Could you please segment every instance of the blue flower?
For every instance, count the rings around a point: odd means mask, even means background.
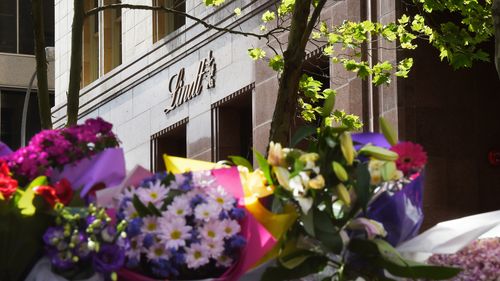
[[[140,234],[141,234],[141,228],[143,224],[142,219],[140,218],[134,218],[128,225],[126,231],[129,237],[130,238],[131,238]]]
[[[177,276],[179,273],[167,260],[163,259],[159,259],[159,260],[151,262],[152,266],[152,272],[158,277],[162,278],[166,278],[170,276],[170,275]]]
[[[153,245],[154,241],[155,243],[154,235],[150,234],[146,234],[143,240],[143,246],[146,248],[148,248]]]
[[[241,248],[245,246],[247,242],[245,238],[242,236],[237,234],[237,235],[232,236],[229,240],[229,245],[233,248]]]
[[[198,194],[196,195],[191,199],[190,203],[190,207],[194,209],[196,206],[202,203],[205,203],[206,201],[202,195]]]
[[[232,219],[239,220],[243,219],[246,215],[243,209],[241,208],[233,208],[230,212],[229,214]]]

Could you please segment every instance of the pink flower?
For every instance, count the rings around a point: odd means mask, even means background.
[[[398,153],[399,157],[396,162],[397,169],[401,170],[405,175],[408,175],[417,172],[423,168],[427,162],[427,155],[422,146],[418,144],[410,142],[401,142],[391,147],[391,150]]]

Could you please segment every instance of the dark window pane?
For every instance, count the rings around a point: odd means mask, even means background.
[[[19,148],[20,144],[21,121],[22,115],[22,110],[24,99],[24,92],[5,90],[0,90],[1,96],[1,135],[0,137],[1,141],[8,145],[12,150]]]
[[[16,4],[16,0],[0,0],[0,52],[16,53],[17,51],[16,44],[17,46],[17,36],[16,11],[17,9]]]
[[[0,90],[1,100],[1,125],[0,140],[6,144],[12,149],[18,149],[21,144],[21,132],[22,114],[24,103],[25,91],[19,90]],[[27,142],[37,133],[41,130],[38,105],[38,101],[36,92],[31,92],[27,113],[26,134],[26,140]],[[50,103],[52,107],[54,104],[54,96],[52,92],[50,95]]]
[[[153,167],[150,168],[155,172],[165,171],[165,165],[163,159],[163,155],[166,154],[173,156],[186,157],[187,153],[186,149],[187,145],[186,140],[186,123],[180,125],[157,137],[153,140],[152,163]]]
[[[55,34],[54,27],[55,29],[54,16],[54,0],[44,0],[44,18],[45,36],[45,40],[46,46],[56,46],[54,45],[55,39]]]
[[[31,9],[31,0],[19,0],[19,27],[20,31],[19,36],[19,52],[23,54],[34,54],[34,36],[32,16]],[[54,0],[43,0],[43,10],[45,38],[45,46],[54,46]]]
[[[31,8],[31,0],[19,0],[19,53],[26,54],[34,54],[34,34],[32,17]]]

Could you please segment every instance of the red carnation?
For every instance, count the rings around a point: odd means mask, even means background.
[[[14,193],[15,193],[18,186],[18,182],[10,177],[6,175],[2,174],[0,174],[0,192],[5,200],[9,200]],[[4,169],[2,168],[0,168],[0,169]]]
[[[60,202],[58,197],[57,196],[56,191],[53,187],[49,186],[45,186],[44,185],[36,187],[33,189],[35,193],[36,194],[43,197],[53,208],[56,203]]]
[[[58,182],[54,185],[54,190],[55,188],[56,195],[59,200],[59,202],[65,205],[67,205],[72,201],[73,195],[73,190],[70,183],[67,179],[63,178]]]

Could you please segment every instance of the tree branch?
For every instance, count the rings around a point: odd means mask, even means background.
[[[259,39],[268,38],[271,34],[283,32],[286,29],[278,27],[271,30],[266,33],[260,34],[249,32],[245,32],[227,28],[220,27],[209,23],[204,20],[189,14],[185,12],[170,8],[161,6],[138,5],[126,4],[109,4],[109,5],[97,7],[87,11],[85,14],[86,17],[91,15],[107,9],[129,9],[142,10],[161,11],[175,14],[183,16],[192,20],[200,24],[209,29],[235,34],[241,35],[246,37],[250,36]]]
[[[50,106],[50,98],[48,90],[47,65],[47,62],[45,50],[44,25],[42,0],[32,0],[32,11],[34,31],[35,41],[36,69],[38,90],[37,94],[39,111],[41,124],[41,129],[52,129],[52,124]]]
[[[69,82],[67,100],[67,126],[73,125],[77,123],[78,118],[80,85],[81,81],[82,63],[82,39],[84,16],[84,1],[80,0],[74,0],[74,15],[72,27],[71,50],[71,64]]]

